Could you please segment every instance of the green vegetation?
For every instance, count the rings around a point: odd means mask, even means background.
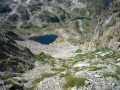
[[[36,54],[35,57],[36,60],[41,62],[43,64],[47,63],[46,62],[44,58],[45,57],[40,56],[42,55]]]
[[[119,74],[120,74],[120,67],[116,69],[116,73]]]
[[[65,60],[62,65],[62,67],[67,68],[65,69],[70,69],[71,67],[65,64]]]
[[[82,61],[87,58],[88,59],[92,60],[93,59],[95,58],[95,55],[91,53],[87,53],[85,54],[77,54],[75,57],[76,60],[78,60]]]
[[[10,74],[6,74],[8,73],[4,74],[5,75],[1,77],[2,80],[6,80],[12,77],[12,75]]]
[[[66,26],[60,23],[53,23],[55,24],[50,24],[43,28],[44,31],[52,31],[57,29],[64,28]]]
[[[56,61],[55,60],[51,60],[50,63],[50,65],[54,67],[56,63]]]
[[[80,71],[85,69],[89,69],[89,71],[95,71],[100,70],[104,68],[107,68],[105,67],[101,67],[91,66],[89,67],[80,67],[82,68],[78,67],[75,67],[74,70],[75,72]]]
[[[70,71],[69,73],[68,71],[66,74],[61,74],[60,77],[62,78],[63,77],[67,77],[71,75]]]
[[[117,65],[111,62],[106,61],[100,62],[96,61],[98,62],[90,62],[91,66],[92,65],[104,64],[108,65],[109,64],[116,66]]]
[[[29,87],[24,90],[35,90],[35,86],[31,86],[33,87]]]
[[[75,87],[80,87],[85,85],[85,82],[86,78],[84,77],[75,77],[71,75],[66,77],[65,77],[67,82],[66,83],[65,85],[64,83],[64,88],[67,89],[67,88],[77,86]]]
[[[9,79],[9,83],[13,85],[14,88],[20,88],[20,86],[18,82],[12,79]]]
[[[46,54],[40,55],[41,54],[36,54],[35,57],[36,60],[41,62],[42,64],[49,63],[49,61],[53,58],[49,55],[44,55]]]
[[[77,72],[81,70],[81,68],[79,67],[74,67],[74,71]]]
[[[31,83],[36,84],[40,82],[45,78],[47,78],[51,77],[55,75],[55,73],[44,73],[46,74],[42,74],[42,76],[38,78],[37,78]]]
[[[24,73],[23,68],[21,67],[17,67],[16,70],[17,73]]]
[[[109,35],[108,34],[107,38],[110,43],[110,40],[114,37]]]
[[[44,77],[41,77],[37,78],[31,83],[36,84],[40,82],[44,79]]]
[[[77,54],[75,57],[76,60],[83,60],[84,59],[86,55],[82,54]]]
[[[41,77],[47,78],[51,77],[57,74],[53,73],[46,73],[41,75],[43,76]]]
[[[2,29],[9,30],[16,29],[16,26],[15,26],[9,22],[7,21],[5,21],[1,26]]]
[[[64,67],[60,68],[52,68],[53,71],[58,71],[62,72],[65,71],[66,68]]]
[[[20,27],[20,28],[25,29],[34,29],[32,30],[36,29],[40,29],[39,28],[31,23],[23,23]]]
[[[82,16],[78,16],[80,17],[76,17],[72,20],[78,20],[78,19],[82,20],[87,19],[87,20],[91,20],[91,18],[90,17]]]
[[[120,18],[120,13],[116,16]]]
[[[89,67],[90,69],[90,71],[95,71],[100,70],[106,67],[100,67],[93,66]]]
[[[53,23],[57,23],[60,22],[59,18],[55,15],[52,13],[48,11],[43,11],[39,13],[37,17],[37,19],[38,17],[41,21],[51,23],[49,22]]]
[[[75,60],[73,64],[74,64],[79,61],[82,61],[86,59],[90,59],[91,60],[96,58],[95,56],[97,56],[97,58],[100,58],[103,60],[105,60],[109,58],[115,59],[119,58],[120,54],[119,52],[116,52],[110,49],[106,48],[100,48],[96,50],[97,51],[87,53],[85,54],[78,54],[75,56]],[[100,52],[103,53],[109,53],[103,56],[100,55],[102,54],[96,54],[98,53]]]
[[[22,79],[23,84],[24,83],[27,83],[28,81],[29,80]]]
[[[114,60],[118,58],[119,58],[120,54],[120,53],[115,51],[109,50],[110,51],[106,51],[110,53],[104,56],[100,56],[99,54],[100,59],[101,57],[103,61],[104,60],[110,58],[114,59]]]
[[[111,77],[116,79],[119,80],[119,76],[118,78],[117,74],[111,73],[106,72],[108,73],[103,73],[103,77],[108,78],[106,77]]]
[[[82,51],[83,50],[79,49],[75,52],[77,53],[81,53]]]
[[[55,73],[44,73],[46,74],[42,74],[42,76],[38,78],[37,78],[33,81],[32,82],[33,85],[30,87],[26,88],[26,90],[35,90],[36,85],[46,78],[47,78],[51,77],[55,75]]]
[[[102,47],[99,48],[95,51],[93,53],[101,52],[105,53],[106,52],[111,52],[112,50],[108,48],[100,48]]]
[[[68,38],[67,41],[74,45],[76,45],[78,42],[79,41],[75,39],[71,37],[72,38]]]

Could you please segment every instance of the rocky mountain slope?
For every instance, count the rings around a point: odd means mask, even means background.
[[[106,10],[103,10],[98,19],[98,24],[96,26],[95,30],[95,34],[93,38],[90,42],[86,42],[84,46],[83,51],[90,51],[95,50],[100,47],[105,47],[118,51],[120,50],[120,28],[119,30],[120,22],[119,24],[120,20],[119,13],[120,9],[120,5],[119,1],[115,1],[113,2],[109,5],[109,6],[104,9]]]
[[[19,88],[18,89],[22,87],[22,86],[18,84],[18,86],[19,87],[15,87],[17,86],[17,84],[14,83],[18,83],[13,80],[14,79],[8,79],[10,78],[19,76],[20,77],[22,73],[31,69],[34,67],[34,60],[33,56],[34,56],[29,49],[21,46],[17,44],[14,40],[23,40],[19,37],[13,32],[12,31],[4,32],[1,31],[0,34],[0,79],[2,87],[0,85],[0,89],[2,90],[5,89],[5,90],[11,88],[15,89],[16,88],[16,89]],[[7,85],[9,86],[6,86]]]
[[[120,90],[120,28],[120,0],[0,0],[0,90],[46,90]],[[55,42],[48,45],[44,45],[28,39],[33,36],[41,36],[47,34],[54,34],[58,36]]]

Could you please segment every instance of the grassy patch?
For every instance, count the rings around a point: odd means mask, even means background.
[[[56,74],[54,73],[44,73],[46,74],[42,74],[42,77],[48,78],[54,76]]]
[[[64,67],[60,68],[52,68],[53,71],[58,71],[62,72],[65,71],[66,68]]]
[[[67,88],[77,86],[75,87],[80,87],[85,85],[85,82],[86,78],[84,77],[75,77],[71,75],[67,77],[66,76],[66,81],[67,81],[65,85],[64,83],[64,88],[67,89]]]
[[[35,57],[36,60],[41,62],[42,64],[49,63],[50,59],[51,59],[53,58],[49,55],[43,55],[43,56],[39,54],[36,54]]]
[[[80,17],[80,16],[73,19],[74,20],[78,20],[76,19],[85,20],[83,19],[91,20],[91,18],[89,17],[82,16]]]
[[[28,81],[29,80],[22,79],[23,84],[24,83],[27,83]]]
[[[78,42],[79,41],[75,39],[71,37],[72,38],[69,38],[66,40],[72,44],[76,45]]]
[[[51,60],[50,65],[54,67],[55,66],[56,62],[55,60]]]
[[[25,89],[26,90],[35,90],[36,85],[46,78],[47,78],[51,77],[55,75],[55,73],[44,73],[46,74],[42,74],[42,76],[38,78],[37,78],[33,81],[32,82],[33,85],[32,86]]]
[[[107,48],[100,48],[96,50],[97,51],[87,53],[85,54],[77,54],[75,57],[75,59],[79,60],[83,60],[86,59],[86,58],[91,60],[95,58],[95,54],[99,52],[106,53],[107,52],[111,52],[113,51]],[[104,57],[105,58],[108,58],[106,57],[108,56]],[[112,57],[113,56],[109,55],[110,56]],[[99,58],[103,58],[103,57],[101,57]],[[99,56],[100,56],[100,55],[99,54]]]
[[[113,51],[111,49],[107,48],[98,48],[97,50],[92,53],[102,52],[101,51],[104,53]]]
[[[13,85],[14,88],[19,88],[20,86],[18,82],[12,79],[9,79],[9,83]]]
[[[114,66],[118,66],[117,65],[111,62],[104,61],[102,62],[96,61],[98,62],[88,62],[92,65],[104,64],[109,65],[109,64]]]
[[[42,29],[45,31],[52,31],[57,29],[64,28],[64,25],[60,23],[56,23],[48,25],[44,28]]]
[[[81,53],[82,51],[83,50],[79,49],[75,52],[77,53]]]
[[[103,77],[108,78],[106,77],[111,77],[116,79],[119,80],[119,76],[118,78],[117,74],[111,73],[103,73]]]
[[[17,73],[24,73],[23,69],[21,68],[23,67],[17,67],[16,70]]]
[[[8,30],[12,30],[16,29],[16,26],[15,26],[9,22],[7,21],[5,21],[1,26],[2,29]]]
[[[87,56],[82,54],[81,54],[77,54],[75,57],[76,60],[82,60]]]
[[[36,84],[40,82],[44,79],[44,77],[40,77],[38,78],[37,78],[33,81],[31,82],[34,84]]]
[[[13,76],[10,74],[6,74],[8,73],[4,74],[5,75],[0,78],[3,80],[5,80],[11,78]]]
[[[88,68],[90,68],[90,71],[95,71],[100,70],[106,67],[99,67],[93,66]]]
[[[51,77],[55,75],[55,73],[44,73],[46,74],[42,74],[42,76],[38,78],[37,78],[31,83],[36,84],[40,82],[45,78],[47,78]]]
[[[69,73],[68,71],[66,74],[61,74],[60,77],[62,78],[63,77],[67,77],[71,75],[70,71]]]
[[[91,53],[81,54],[77,54],[75,57],[76,60],[84,61],[82,60],[86,59],[90,59],[91,60],[95,58],[95,55],[94,54],[90,52]]]
[[[80,71],[80,67],[74,67],[74,71],[76,72]]]
[[[120,13],[116,16],[120,18]]]
[[[63,61],[62,67],[67,68],[65,69],[70,69],[71,67],[64,62],[66,61]]]
[[[43,63],[47,62],[45,60],[41,55],[37,54],[36,56],[35,54],[35,58],[36,60],[42,62]]]
[[[35,86],[32,86],[25,89],[26,90],[35,90]]]
[[[120,67],[116,69],[116,73],[119,74],[120,74]]]
[[[120,54],[119,52],[116,52],[111,50],[110,52],[109,50],[110,53],[104,56],[100,56],[99,54],[99,58],[102,58],[102,60],[105,60],[109,58],[115,59],[119,58]]]

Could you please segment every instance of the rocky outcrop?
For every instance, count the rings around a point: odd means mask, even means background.
[[[8,4],[6,4],[1,1],[0,2],[0,14],[5,14],[3,13],[11,12],[12,9],[10,8]]]
[[[22,40],[18,35],[11,31],[4,32],[0,30],[0,90],[23,90],[24,88],[24,84],[23,79],[19,79],[24,72],[29,70],[33,68],[34,66],[34,60],[33,56],[34,56],[28,48],[20,46],[21,45],[15,44],[17,43],[13,40]],[[18,78],[17,77],[19,78],[17,79],[12,79],[12,77]]]
[[[81,46],[82,50],[82,52],[86,52],[84,53],[91,51],[95,51],[97,47],[96,42],[96,40],[91,40],[90,42],[86,42],[85,44]]]
[[[112,2],[106,10],[107,10],[107,12],[103,11],[102,15],[101,13],[102,16],[100,16],[100,21],[97,28],[95,29],[97,30],[96,33],[97,37],[96,35],[95,38],[100,39],[101,43],[102,43],[103,47],[107,47],[112,49],[115,50],[119,50],[120,48],[120,42],[119,40],[120,36],[120,32],[119,28],[120,24],[119,21],[120,23],[120,19],[117,15],[119,14],[120,7],[120,3],[119,1],[115,1],[113,2]]]
[[[24,47],[20,46],[17,44],[16,43],[14,40],[15,36],[16,38],[17,36],[16,34],[12,32],[8,32],[4,33],[0,32],[0,47],[1,45],[0,50],[0,72],[3,72],[8,71],[12,73],[12,72],[15,73],[22,73],[28,70],[33,68],[34,64],[32,63],[34,62],[33,55],[30,50]],[[11,33],[12,37],[10,35]]]
[[[90,44],[89,45],[89,47],[92,47],[91,49],[88,48],[88,43],[86,46],[86,42],[83,46],[83,48],[84,46],[83,51],[91,51],[95,48],[98,49],[96,48],[103,47],[113,49],[113,50],[118,51],[120,50],[120,29],[119,31],[120,25],[120,18],[118,17],[120,9],[120,2],[118,1],[114,1],[107,6],[106,7],[102,12],[99,17],[98,22],[98,24],[96,25],[94,37],[93,38],[98,42],[100,43],[97,43],[93,46],[94,43]],[[86,50],[84,49],[85,47],[86,49]],[[91,41],[88,42],[90,43]],[[98,47],[95,47],[96,46]]]

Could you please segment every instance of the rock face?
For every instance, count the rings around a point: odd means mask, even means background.
[[[120,32],[119,27],[120,29],[120,22],[119,24],[120,20],[119,13],[120,7],[120,3],[119,1],[115,1],[111,3],[104,9],[106,10],[103,10],[98,19],[98,24],[96,25],[95,32],[93,39],[97,40],[95,41],[100,43],[95,43],[90,44],[90,46],[89,47],[85,45],[88,43],[86,43],[83,45],[84,46],[83,51],[88,52],[86,51],[91,51],[95,48],[97,49],[99,47],[106,47],[112,49],[116,51],[119,51],[120,49]],[[94,45],[92,44],[94,44],[95,44],[94,47],[90,49],[88,48],[91,47]],[[90,40],[89,44],[91,42]],[[87,49],[84,49],[85,48]]]
[[[11,12],[9,12],[8,17],[10,17],[12,15],[18,15],[18,21],[19,23],[15,23],[18,25],[20,22],[22,24],[27,23],[27,24],[31,23],[36,26],[41,27],[45,25],[50,25],[48,24],[52,23],[66,22],[78,19],[88,19],[93,17],[95,18],[99,13],[100,15],[101,9],[101,5],[103,5],[103,4],[102,0],[97,0],[97,2],[92,0],[93,1],[85,0],[87,1],[81,0],[65,0],[67,1],[59,0],[33,0],[35,1],[29,0],[8,0],[4,1],[1,1],[0,3],[7,5],[7,7],[11,8]],[[8,19],[10,18],[5,18]],[[98,4],[99,2],[99,6]],[[93,5],[94,3],[94,7]],[[94,11],[94,15],[93,13]]]
[[[15,40],[22,40],[18,35],[11,31],[4,32],[0,30],[0,90],[16,90],[14,89],[22,90],[24,89],[24,85],[23,84],[22,79],[19,79],[24,72],[29,70],[33,68],[34,66],[34,60],[33,56],[34,56],[28,48],[20,46],[21,45],[16,44]],[[18,79],[16,78],[17,79],[12,79],[12,77],[18,77]]]
[[[0,50],[0,72],[4,72],[7,71],[15,73],[22,73],[28,70],[33,68],[34,64],[33,66],[34,58],[33,60],[33,55],[30,50],[24,47],[17,45],[15,41],[14,40],[15,36],[16,38],[17,36],[16,34],[12,32],[8,32],[4,33],[0,32],[0,47],[1,45]],[[10,34],[14,35],[11,37]]]
[[[120,8],[120,2],[115,1],[117,2],[112,2],[109,6],[107,9],[106,7],[107,11],[106,13],[104,10],[100,17],[100,22],[99,20],[98,27],[96,29],[96,35],[98,35],[94,38],[100,39],[100,43],[101,42],[103,47],[113,48],[111,49],[115,50],[119,50],[120,48],[120,42],[119,40],[120,36],[120,32],[119,28],[120,24],[119,21],[120,23],[120,18],[118,16]]]

